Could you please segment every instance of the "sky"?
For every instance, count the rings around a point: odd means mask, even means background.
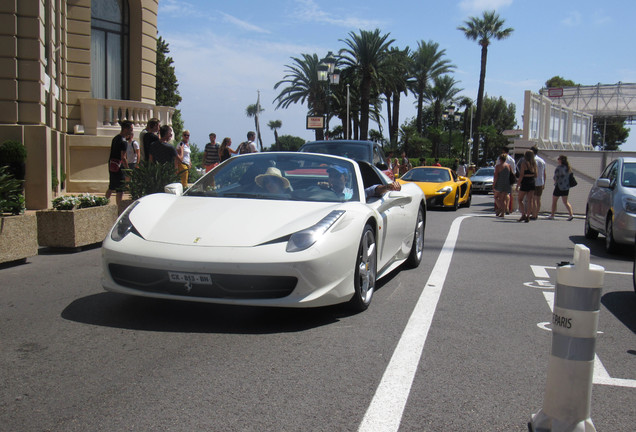
[[[456,29],[471,17],[481,17],[484,10],[495,10],[514,31],[507,39],[492,42],[488,50],[485,92],[489,97],[501,97],[516,106],[518,128],[522,127],[524,90],[538,92],[549,78],[558,75],[582,85],[636,83],[636,56],[631,48],[635,37],[636,1],[632,0],[471,0],[383,0],[234,0],[221,2],[214,0],[159,0],[158,34],[168,43],[183,100],[179,105],[186,128],[191,131],[191,141],[203,149],[210,132],[216,133],[218,143],[226,136],[232,139],[234,149],[246,138],[247,131],[254,130],[254,120],[245,115],[247,106],[256,103],[259,93],[262,112],[259,122],[265,148],[274,143],[274,134],[266,124],[274,119],[283,122],[278,134],[298,136],[308,141],[314,140],[314,131],[306,129],[307,106],[298,104],[276,110],[274,85],[283,79],[293,57],[315,53],[321,58],[344,47],[350,33],[378,29],[395,41],[392,46],[415,49],[419,41],[435,41],[446,51],[446,58],[456,66],[453,76],[462,90],[459,95],[476,100],[480,68],[480,46]],[[416,115],[415,99],[411,94],[401,100],[400,124]],[[632,127],[632,135],[621,149],[636,152],[636,127]],[[339,120],[333,119],[329,126],[339,125]],[[369,128],[379,130],[377,124],[371,123]]]

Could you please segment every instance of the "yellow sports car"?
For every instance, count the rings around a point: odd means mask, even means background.
[[[426,197],[427,207],[448,207],[456,210],[461,206],[470,207],[472,196],[472,184],[469,178],[465,177],[459,176],[451,168],[428,166],[426,167],[417,167],[410,170],[406,173],[397,181],[403,184],[411,182],[416,183],[423,191]]]

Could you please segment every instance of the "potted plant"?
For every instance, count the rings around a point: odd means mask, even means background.
[[[71,195],[57,197],[52,202],[53,210],[41,210],[36,212],[38,228],[38,245],[56,248],[76,248],[101,242],[106,236],[117,219],[117,206],[109,205],[109,200],[103,197],[86,194],[78,196]]]
[[[0,166],[0,263],[23,261],[28,257],[37,255],[37,221],[34,213],[24,214],[23,181],[16,179],[9,171],[8,167]]]

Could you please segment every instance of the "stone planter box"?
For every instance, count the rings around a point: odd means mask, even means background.
[[[37,211],[37,238],[39,245],[56,248],[77,248],[88,245],[102,242],[117,219],[118,210],[116,205],[105,205],[107,206],[92,207],[83,209],[65,210],[43,210]]]
[[[27,213],[27,214],[11,216],[4,216],[0,217],[0,263],[4,263],[22,260],[38,254],[37,229],[37,219],[35,213]]]

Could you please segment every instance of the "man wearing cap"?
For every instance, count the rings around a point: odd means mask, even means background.
[[[338,197],[347,200],[351,199],[353,195],[353,190],[346,186],[347,180],[348,170],[341,166],[335,165],[327,169],[328,177],[329,188],[338,195]]]

